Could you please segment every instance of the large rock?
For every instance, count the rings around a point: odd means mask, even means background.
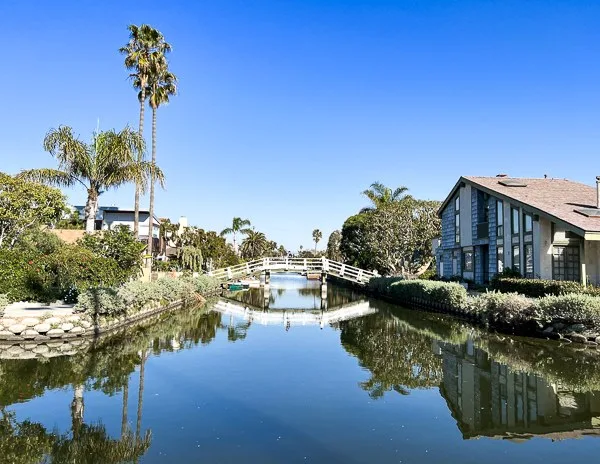
[[[21,324],[23,324],[28,327],[33,327],[39,324],[40,324],[40,320],[37,318],[29,317],[21,320]]]
[[[2,330],[4,331],[0,331],[0,338],[2,338],[11,337],[15,335],[13,333],[8,331],[9,330]]]
[[[39,335],[33,339],[35,340],[33,341],[46,341],[50,340],[50,337],[43,335]]]
[[[85,329],[81,327],[77,326],[73,328],[68,332],[71,334],[81,335],[81,334],[85,333]]]
[[[41,354],[46,353],[49,351],[49,347],[45,344],[38,344],[32,351],[37,354]]]
[[[39,333],[33,329],[27,329],[20,333],[20,336],[26,339],[33,339],[38,336],[39,336]]]
[[[80,324],[83,328],[88,329],[92,327],[92,323],[88,321],[84,320],[83,320],[79,322],[81,323]]]
[[[77,315],[72,315],[66,318],[66,320],[67,322],[76,323],[80,321],[81,321],[81,316]]]
[[[12,355],[13,356],[17,356],[25,352],[25,350],[18,345],[12,345],[6,352]]]
[[[50,325],[57,325],[62,323],[63,321],[61,318],[57,317],[51,317],[47,319],[44,322]]]
[[[67,332],[71,331],[74,327],[74,324],[70,323],[63,323],[60,327],[63,331]]]
[[[20,324],[16,323],[18,324],[14,324],[8,327],[8,331],[16,335],[20,334],[22,332],[27,329],[27,326],[23,325],[25,324]]]
[[[0,324],[5,327],[5,328],[15,324],[18,322],[17,320],[9,318],[2,318],[4,319],[0,319]]]
[[[34,330],[41,334],[44,334],[50,330],[51,330],[51,325],[46,322],[42,323],[41,323],[33,327]]]
[[[56,328],[55,329],[51,329],[45,334],[48,336],[52,338],[56,338],[61,337],[64,335],[64,330]]]
[[[587,341],[587,337],[578,333],[572,332],[568,334],[565,337],[576,343],[580,343],[585,344]]]

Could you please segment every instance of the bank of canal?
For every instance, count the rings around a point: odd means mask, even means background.
[[[241,292],[197,308],[189,308],[160,316],[152,324],[130,329],[75,354],[40,360],[0,360],[0,448],[30,463],[44,460],[84,462],[93,453],[102,453],[104,462],[301,462],[504,463],[517,460],[547,463],[597,459],[600,429],[600,365],[595,352],[559,346],[553,342],[493,335],[444,316],[408,310],[329,284],[325,303],[318,285],[295,276],[274,276],[267,299],[262,289]],[[322,324],[323,316],[337,311],[337,321]]]

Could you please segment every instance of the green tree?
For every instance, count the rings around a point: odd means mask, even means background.
[[[243,241],[240,247],[240,251],[243,258],[250,260],[257,259],[263,257],[265,252],[269,248],[269,243],[264,233],[251,230],[247,232],[246,237]]]
[[[56,224],[66,210],[65,197],[59,190],[47,186],[32,182],[0,172],[0,248],[5,247],[12,248],[23,235],[41,226]]]
[[[238,233],[247,234],[253,230],[248,227],[251,225],[250,221],[246,219],[242,219],[238,217],[234,217],[232,221],[232,226],[221,231],[221,236],[229,235],[233,235],[233,247],[236,254],[238,253],[237,236]]]
[[[371,201],[372,205],[362,209],[361,213],[369,212],[406,199],[410,199],[411,195],[406,195],[408,188],[404,186],[400,186],[394,190],[385,186],[379,182],[374,182],[369,188],[361,193]]]
[[[131,72],[130,77],[131,78],[135,89],[139,90],[138,99],[140,106],[138,135],[143,138],[145,104],[147,96],[146,93],[152,71],[151,57],[153,53],[157,52],[163,55],[171,51],[171,46],[165,40],[163,35],[157,30],[146,24],[139,26],[129,24],[128,29],[130,33],[129,42],[123,47],[119,49],[120,53],[125,55],[125,67]],[[140,194],[143,189],[140,183],[136,181],[134,223],[134,234],[137,239],[139,236],[139,214]],[[142,157],[138,157],[138,162],[144,161]]]
[[[70,213],[68,217],[64,218],[64,217],[57,223],[56,228],[59,229],[80,230],[85,228],[85,222],[81,219],[79,211],[75,209]]]
[[[137,182],[143,184],[151,171],[151,165],[145,161],[137,161],[146,148],[143,139],[128,127],[118,132],[112,130],[95,133],[91,144],[86,144],[74,136],[71,127],[59,125],[59,129],[50,129],[44,140],[44,149],[58,160],[58,169],[35,169],[21,172],[18,176],[24,179],[55,185],[68,187],[79,184],[87,190],[87,197],[85,209],[86,232],[92,232],[98,209],[99,195],[110,188],[115,188],[129,182]],[[161,170],[155,167],[153,171],[161,183],[165,180]]]
[[[313,240],[315,243],[315,256],[317,252],[317,245],[319,241],[320,241],[322,237],[322,233],[319,229],[315,229],[312,233]]]
[[[169,103],[169,97],[176,94],[177,86],[177,78],[173,73],[169,72],[168,65],[164,52],[160,51],[154,51],[151,55],[150,60],[151,70],[146,93],[148,94],[150,106],[152,109],[152,151],[150,181],[150,201],[149,210],[150,218],[154,217],[155,176],[154,171],[156,164],[156,132],[157,110],[160,106]],[[152,255],[153,239],[152,234],[149,234],[148,241],[148,254]],[[139,85],[143,85],[140,80]]]
[[[326,253],[326,257],[331,260],[340,262],[343,260],[340,249],[341,241],[342,236],[340,230],[336,230],[330,234],[328,241]]]
[[[344,259],[345,263],[365,269],[372,269],[372,263],[370,259],[366,244],[366,229],[369,218],[369,213],[359,213],[348,218],[344,223],[341,231],[340,252]]]

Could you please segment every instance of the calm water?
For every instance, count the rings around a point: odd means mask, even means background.
[[[154,324],[102,342],[96,349],[71,357],[60,357],[47,360],[0,360],[0,462],[154,462],[351,463],[435,463],[596,462],[600,457],[600,364],[594,354],[560,349],[557,344],[488,336],[449,319],[395,307],[331,285],[323,295],[319,285],[296,276],[274,276],[269,294],[257,289],[231,295],[236,301],[221,299],[204,308],[183,310]]]

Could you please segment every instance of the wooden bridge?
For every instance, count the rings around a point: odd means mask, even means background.
[[[305,273],[308,275],[320,274],[325,278],[328,274],[361,285],[367,284],[371,278],[379,275],[375,272],[369,271],[327,259],[328,258],[286,258],[263,258],[231,267],[214,270],[207,274],[223,281],[238,279],[248,276],[260,274],[264,272],[268,275],[272,272],[284,272]]]

